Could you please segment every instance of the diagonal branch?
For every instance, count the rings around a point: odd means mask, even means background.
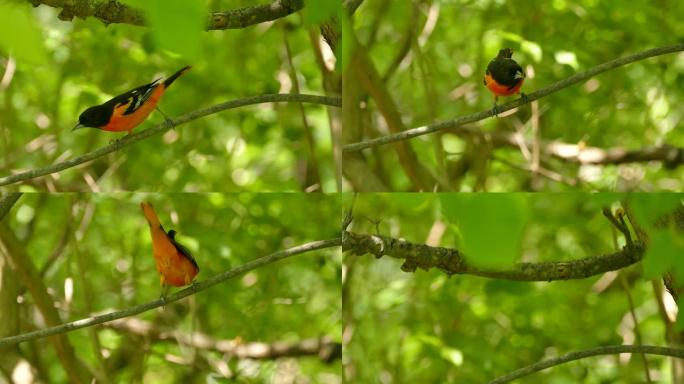
[[[586,80],[601,73],[638,61],[675,52],[684,51],[684,43],[655,48],[613,60],[596,66],[586,71],[574,75],[527,95],[527,103],[545,97],[562,89]],[[342,146],[344,152],[358,151],[363,149],[411,139],[420,136],[447,129],[452,129],[470,123],[482,120],[493,115],[492,109],[462,116],[452,120],[438,122],[421,127],[415,128],[373,139]],[[518,107],[526,103],[518,99],[499,107],[499,113]],[[468,129],[483,134],[479,129]]]
[[[593,356],[608,355],[623,353],[638,353],[658,355],[674,357],[684,359],[684,349],[643,345],[616,345],[608,346],[598,347],[581,351],[572,352],[562,356],[542,361],[520,369],[490,381],[489,384],[501,384],[510,382],[517,379],[554,366],[563,364],[568,362],[582,359]]]
[[[181,116],[173,120],[169,124],[163,123],[135,134],[128,135],[108,145],[66,161],[0,178],[0,186],[7,185],[62,171],[93,160],[131,145],[137,142],[157,134],[162,133],[172,128],[206,116],[226,110],[255,104],[277,102],[297,102],[319,104],[340,107],[342,102],[339,98],[302,94],[267,94],[241,99],[233,100],[195,111]]]
[[[140,26],[145,25],[144,15],[143,11],[115,0],[28,0],[36,7],[42,4],[62,10],[58,17],[62,20],[71,20],[75,17],[85,18],[94,17],[106,24],[120,23]],[[209,12],[206,30],[238,29],[265,22],[280,19],[304,8],[304,0],[275,0],[270,3],[220,12]]]
[[[315,241],[274,253],[270,255],[261,257],[233,269],[224,272],[202,281],[194,283],[186,288],[165,297],[164,302],[160,299],[118,311],[91,317],[32,332],[0,339],[0,348],[11,345],[59,334],[63,334],[74,330],[115,320],[145,312],[182,299],[250,271],[281,260],[300,254],[317,250],[341,246],[341,238]]]
[[[400,269],[406,272],[414,272],[419,268],[426,270],[437,268],[449,275],[458,274],[466,274],[498,279],[521,281],[544,281],[580,279],[627,267],[640,261],[645,253],[644,247],[638,243],[634,243],[614,253],[593,256],[562,262],[521,263],[515,264],[511,269],[498,269],[484,268],[470,264],[462,252],[456,249],[430,246],[423,244],[412,243],[404,240],[378,235],[368,235],[344,231],[342,241],[343,251],[348,251],[356,255],[373,254],[377,259],[385,255],[395,258],[405,260]]]

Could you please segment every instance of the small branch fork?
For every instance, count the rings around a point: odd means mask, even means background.
[[[414,272],[419,268],[425,270],[436,268],[449,275],[466,274],[499,279],[522,281],[546,281],[580,279],[624,268],[640,261],[645,253],[645,247],[642,242],[633,240],[625,218],[624,210],[618,209],[614,215],[609,208],[603,208],[603,215],[625,236],[626,244],[621,250],[608,254],[589,256],[584,258],[561,262],[519,263],[508,269],[500,269],[482,268],[469,263],[466,256],[460,251],[456,249],[419,244],[400,239],[379,235],[369,235],[350,232],[346,229],[352,220],[351,213],[348,213],[343,224],[342,250],[358,256],[371,254],[378,258],[386,256],[404,260],[401,269],[405,272]]]
[[[546,281],[580,279],[627,267],[641,260],[645,251],[644,247],[637,243],[629,244],[619,251],[612,253],[587,257],[564,262],[522,263],[515,264],[512,268],[499,270],[483,268],[473,265],[467,261],[467,257],[457,249],[428,246],[385,236],[360,234],[346,231],[343,235],[343,251],[359,256],[372,253],[377,259],[386,256],[404,260],[401,269],[406,272],[414,272],[419,268],[425,270],[437,268],[449,275],[458,274],[473,275],[499,279],[521,281]]]

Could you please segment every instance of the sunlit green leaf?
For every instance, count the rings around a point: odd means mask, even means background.
[[[25,61],[32,64],[36,64],[45,63],[47,59],[47,53],[45,49],[43,34],[30,11],[31,7],[28,3],[19,3],[0,2],[0,51],[7,55],[14,57],[20,62]]]
[[[527,220],[527,201],[524,195],[510,194],[445,194],[440,197],[443,214],[446,220],[458,226],[463,237],[463,250],[468,260],[478,265],[503,267],[514,264],[519,255],[522,236]]]

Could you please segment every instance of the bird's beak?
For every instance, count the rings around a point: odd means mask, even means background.
[[[78,123],[73,127],[71,131],[74,131],[78,129],[87,128],[87,127],[82,124],[80,122]]]

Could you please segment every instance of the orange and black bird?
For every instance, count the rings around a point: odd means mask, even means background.
[[[519,93],[521,87],[525,78],[525,74],[522,68],[512,57],[513,51],[509,48],[505,48],[500,50],[497,56],[489,62],[484,79],[484,84],[495,96],[493,111],[494,115],[498,115],[498,109],[497,102],[499,96],[507,96]],[[523,92],[520,97],[526,102],[526,96]]]
[[[178,243],[175,239],[176,232],[173,229],[166,232],[161,224],[155,211],[151,203],[144,201],[141,205],[142,210],[148,222],[152,241],[153,255],[155,259],[157,269],[160,274],[160,282],[162,286],[162,300],[164,296],[164,289],[167,285],[179,287],[191,284],[194,278],[199,271],[199,267],[187,248]]]
[[[116,132],[126,131],[130,134],[132,130],[144,121],[153,110],[157,109],[157,104],[168,87],[180,76],[189,70],[192,66],[185,66],[162,82],[161,77],[148,84],[143,85],[117,96],[102,104],[88,108],[79,117],[79,122],[71,131],[82,128],[97,128],[105,131]],[[167,122],[170,120],[164,115]]]

